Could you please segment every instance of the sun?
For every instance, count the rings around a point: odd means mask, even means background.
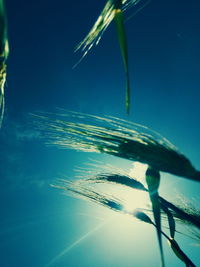
[[[145,173],[148,167],[148,165],[147,164],[143,164],[139,162],[135,162],[131,164],[133,165],[132,166],[134,167],[130,168],[128,175],[129,173],[129,176],[135,178],[140,181],[144,181],[145,179]]]
[[[146,192],[136,190],[132,189],[133,190],[127,190],[127,188],[125,193],[123,193],[122,197],[124,200],[124,211],[128,213],[132,213],[135,209],[141,208],[145,208],[148,202],[148,196]]]
[[[136,209],[141,208],[146,208],[148,203],[149,203],[149,197],[147,193],[147,192],[140,190],[131,188],[126,186],[122,186],[121,184],[114,184],[110,184],[102,185],[102,191],[107,193],[105,194],[112,196],[118,200],[119,200],[120,205],[121,203],[123,208],[122,213],[131,213]],[[132,164],[131,163],[131,167],[127,173],[131,180],[131,178],[141,181],[145,180],[145,173],[148,166],[144,164],[138,163],[137,162]],[[101,186],[97,187],[100,189]]]
[[[125,200],[124,205],[124,207],[125,211],[129,212],[133,212],[135,209],[140,208],[144,208],[147,204],[149,200],[147,193],[139,190],[132,189],[126,188],[122,194],[121,198],[122,197]],[[129,176],[140,181],[144,180],[146,169],[149,167],[145,164],[142,164],[138,162],[134,162],[136,163],[133,163],[133,167],[129,170]]]

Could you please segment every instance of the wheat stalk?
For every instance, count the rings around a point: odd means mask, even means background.
[[[165,138],[144,126],[111,117],[100,117],[79,113],[63,111],[65,112],[62,114],[48,114],[34,115],[36,126],[37,128],[45,138],[45,142],[50,145],[55,145],[61,148],[70,148],[81,151],[90,152],[105,153],[133,161],[136,161],[147,164],[156,170],[169,173],[189,179],[189,180],[200,181],[200,172],[194,168],[190,161],[186,156],[179,152],[177,148],[173,145]]]
[[[81,49],[83,53],[83,55],[76,65],[74,67],[85,57],[88,52],[93,46],[98,44],[103,34],[113,20],[115,21],[116,28],[121,52],[123,61],[126,78],[126,112],[129,113],[130,111],[130,81],[129,77],[128,58],[127,38],[126,35],[124,23],[124,17],[123,12],[127,9],[139,3],[141,0],[108,0],[105,5],[103,9],[92,28],[83,40],[79,44],[74,51]]]

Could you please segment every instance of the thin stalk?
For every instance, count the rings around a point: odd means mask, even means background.
[[[161,234],[167,239],[172,249],[178,258],[183,261],[186,265],[186,267],[196,267],[196,266],[190,259],[181,249],[176,241],[168,236],[161,230]],[[156,226],[152,221],[152,226],[153,224],[155,228]]]
[[[178,258],[186,264],[186,267],[196,267],[196,266],[189,258],[181,249],[176,241],[168,236],[161,230],[160,231],[160,232],[168,241],[173,251]],[[143,212],[136,210],[133,214],[134,217],[146,223],[152,224],[157,230],[157,225],[151,220],[149,216],[148,216]]]

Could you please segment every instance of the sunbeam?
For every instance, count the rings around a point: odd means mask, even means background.
[[[69,253],[72,249],[78,245],[88,237],[93,234],[100,229],[109,222],[107,221],[103,221],[105,222],[101,223],[98,225],[93,229],[87,233],[85,234],[77,240],[70,245],[68,246],[56,256],[48,263],[43,267],[47,267],[52,266],[57,262],[58,262],[60,258],[64,256],[65,254]]]

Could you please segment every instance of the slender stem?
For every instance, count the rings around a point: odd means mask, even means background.
[[[177,256],[180,259],[185,262],[186,266],[189,267],[196,267],[196,266],[190,259],[181,249],[178,244],[175,240],[171,238],[161,230],[160,229],[161,234],[167,239],[171,246],[174,252]],[[156,223],[155,225],[152,221],[152,225],[157,228]],[[178,252],[179,256],[177,254]]]

